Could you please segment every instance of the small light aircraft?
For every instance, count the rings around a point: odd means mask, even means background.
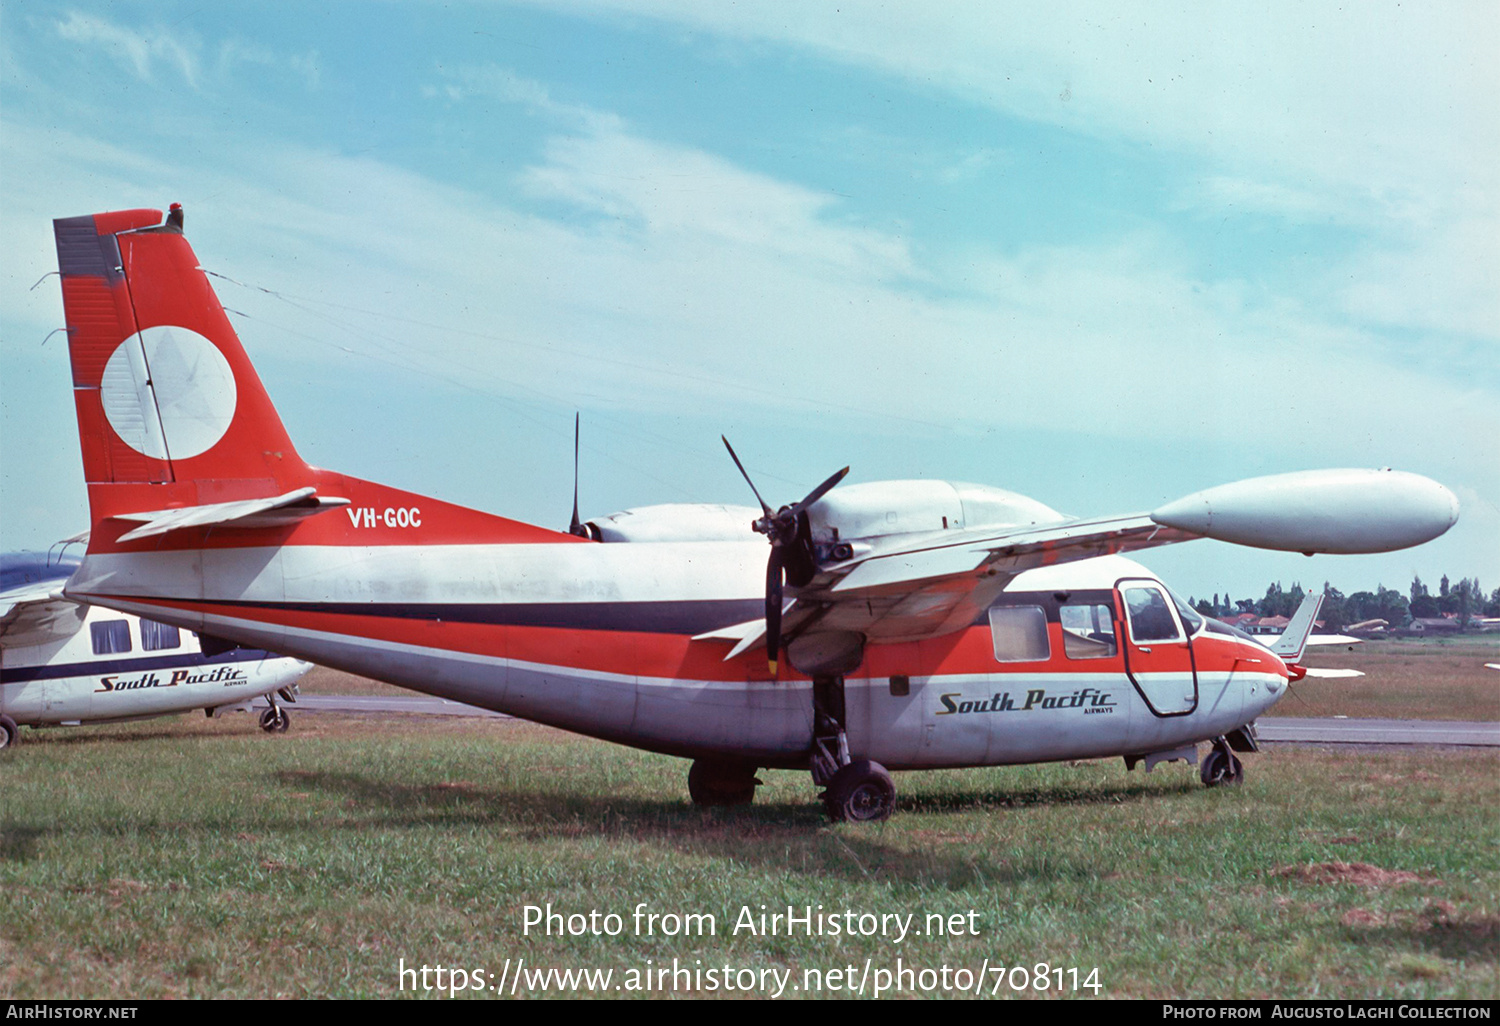
[[[1243,481],[1197,493],[1145,514],[1071,520],[1031,498],[993,487],[932,481],[869,482],[838,488],[840,470],[800,501],[777,509],[692,505],[645,506],[583,524],[576,511],[567,533],[533,526],[310,466],[300,458],[190,246],[176,204],[169,214],[133,209],[54,222],[92,524],[90,545],[67,595],[625,745],[691,758],[688,792],[701,805],[752,801],[760,767],[810,770],[830,818],[872,821],[890,815],[896,795],[888,770],[993,765],[1120,755],[1129,763],[1195,758],[1199,742],[1212,743],[1201,772],[1207,784],[1237,781],[1243,770],[1233,750],[1254,748],[1253,721],[1283,695],[1302,645],[1273,651],[1193,611],[1124,553],[1201,537],[1303,553],[1381,552],[1418,544],[1444,533],[1459,515],[1454,495],[1428,478],[1387,470],[1318,470]]]
[[[247,708],[250,700],[265,695],[268,705],[259,720],[264,730],[283,733],[290,720],[273,696],[294,702],[293,684],[310,666],[308,662],[237,648],[206,655],[197,637],[179,627],[91,605],[63,595],[66,582],[79,566],[77,560],[56,560],[35,552],[0,555],[0,750],[18,742],[18,725],[76,725],[140,719],[202,708],[212,716],[234,708]]]

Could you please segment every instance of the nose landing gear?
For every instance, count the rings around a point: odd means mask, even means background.
[[[1244,777],[1244,768],[1242,763],[1234,754],[1228,741],[1221,736],[1213,742],[1213,748],[1204,759],[1201,766],[1200,777],[1204,786],[1211,787],[1242,784]]]
[[[268,733],[285,733],[289,727],[290,719],[289,714],[277,704],[272,696],[266,695],[271,706],[262,712],[259,721],[261,729]]]

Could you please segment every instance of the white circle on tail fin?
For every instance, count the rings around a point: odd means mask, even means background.
[[[101,401],[107,419],[120,438],[138,452],[155,459],[186,459],[205,453],[223,437],[233,419],[237,402],[237,389],[232,369],[221,351],[205,336],[181,326],[163,325],[145,329],[123,340],[108,359],[101,378]]]

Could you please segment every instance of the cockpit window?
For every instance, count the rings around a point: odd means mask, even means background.
[[[1256,642],[1256,638],[1244,631],[1231,625],[1210,617],[1206,622],[1206,629],[1210,632],[1235,637],[1247,641]]]
[[[1122,589],[1128,612],[1132,640],[1138,642],[1175,641],[1180,639],[1181,635],[1163,593],[1155,586],[1130,586]]]
[[[1060,620],[1063,634],[1065,655],[1071,659],[1107,658],[1118,654],[1111,606],[1101,603],[1084,604],[1064,604],[1059,607]]]
[[[1173,602],[1190,635],[1194,634],[1204,625],[1204,617],[1191,607],[1177,595],[1169,590]]]

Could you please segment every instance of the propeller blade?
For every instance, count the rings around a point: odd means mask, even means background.
[[[766,596],[765,616],[766,622],[766,639],[769,669],[773,677],[777,672],[781,637],[780,632],[782,609],[782,590],[783,572],[780,548],[773,545],[767,567]]]
[[[724,443],[732,459],[756,497],[764,513],[768,517],[772,515],[772,510],[761,496],[726,437],[721,434],[721,439]]]
[[[797,504],[791,508],[790,513],[795,517],[818,500],[842,480],[849,473],[850,467],[846,467],[832,475]]]
[[[583,527],[579,516],[578,497],[580,422],[580,415],[575,411],[575,444],[573,504],[569,533],[575,536],[587,537],[587,532]]]

